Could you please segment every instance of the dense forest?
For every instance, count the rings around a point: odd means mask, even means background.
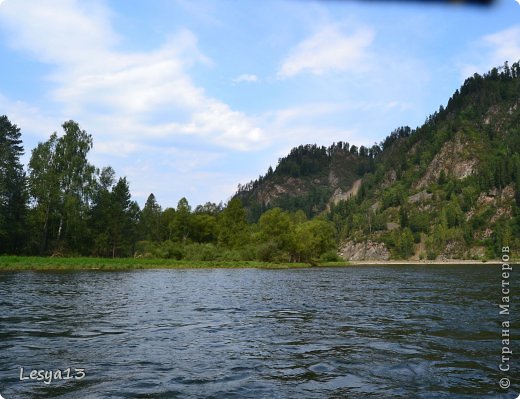
[[[332,224],[324,219],[308,220],[302,212],[287,214],[277,209],[267,211],[256,225],[248,225],[245,209],[239,199],[230,200],[226,205],[209,203],[192,208],[185,198],[180,199],[176,208],[161,209],[154,195],[150,194],[142,210],[131,197],[129,183],[125,177],[116,178],[116,173],[110,166],[98,168],[88,162],[88,154],[93,145],[92,137],[73,120],[62,124],[63,134],[53,133],[47,141],[40,143],[32,152],[26,172],[19,161],[24,152],[20,129],[9,121],[8,116],[1,116],[0,124],[0,254],[27,254],[31,255],[120,257],[139,256],[198,260],[277,260],[310,261],[326,254],[335,258],[336,237]]]
[[[494,257],[503,245],[520,245],[520,68],[518,63],[506,65],[482,75],[475,74],[451,97],[446,107],[441,106],[419,128],[400,127],[379,143],[358,147],[347,142],[334,143],[330,146],[304,145],[295,148],[264,175],[246,185],[239,185],[237,193],[226,205],[209,203],[192,207],[185,198],[180,199],[176,208],[162,208],[151,193],[142,210],[131,197],[129,183],[109,166],[100,168],[89,163],[88,154],[94,145],[92,137],[74,121],[64,122],[62,134],[53,133],[33,149],[26,170],[19,159],[25,153],[20,129],[6,116],[0,117],[0,254],[120,257],[155,257],[198,260],[236,260],[299,261],[336,260],[338,247],[347,242],[376,242],[384,244],[393,258],[462,258],[485,259]]]

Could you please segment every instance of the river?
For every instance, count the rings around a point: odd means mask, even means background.
[[[501,297],[500,266],[371,266],[274,270],[249,269],[157,270],[114,272],[32,272],[0,273],[0,394],[5,398],[404,398],[517,398],[520,350],[510,366],[517,376],[509,390],[499,388],[498,381],[507,374],[498,370],[501,352],[501,317],[497,305]],[[511,316],[518,327],[518,315]]]

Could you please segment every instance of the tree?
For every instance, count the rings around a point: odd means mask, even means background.
[[[149,241],[160,242],[162,237],[161,226],[161,221],[162,211],[160,206],[157,202],[154,194],[152,192],[148,197],[144,207],[141,213],[141,216],[139,222],[139,227],[141,238]]]
[[[279,208],[274,208],[267,211],[259,218],[260,240],[265,243],[273,243],[275,248],[282,251],[289,251],[293,248],[292,222],[289,214]]]
[[[81,239],[83,231],[79,228],[83,223],[85,219],[83,216],[86,212],[89,201],[92,195],[95,169],[87,160],[87,155],[93,145],[92,136],[85,131],[80,129],[79,125],[71,120],[64,123],[62,127],[65,133],[57,142],[56,151],[56,163],[59,180],[60,190],[60,219],[58,229],[57,238],[58,242],[66,234],[69,241],[73,241]]]
[[[237,248],[243,245],[249,241],[249,236],[248,227],[245,210],[240,199],[234,198],[228,202],[226,207],[219,216],[218,223],[218,243],[229,248]]]
[[[400,224],[403,229],[409,225],[409,212],[407,204],[404,204],[400,206],[399,214],[400,216]]]
[[[182,241],[187,241],[190,236],[192,232],[192,220],[191,207],[189,204],[187,199],[183,197],[178,202],[175,214],[173,221],[173,230],[175,238],[176,238]]]
[[[409,226],[413,233],[422,232],[427,233],[429,230],[429,223],[430,225],[429,217],[429,213],[416,210],[411,213],[409,217]],[[406,225],[402,226],[403,227],[407,227]]]
[[[332,223],[321,219],[313,219],[296,226],[294,232],[295,250],[294,254],[297,261],[308,261],[312,262],[320,257],[324,253],[329,250],[335,248],[336,244],[334,236],[335,236],[334,228]]]
[[[29,179],[31,196],[35,202],[34,219],[41,234],[40,252],[44,252],[47,248],[49,235],[56,240],[59,248],[64,247],[74,251],[83,243],[86,230],[86,215],[88,211],[89,202],[92,197],[95,181],[94,176],[95,168],[87,161],[87,155],[93,144],[92,137],[79,127],[75,121],[67,121],[62,126],[65,134],[58,138],[57,134],[53,133],[47,142],[41,143],[33,150],[29,166]],[[54,231],[49,232],[50,222],[55,222]]]
[[[110,167],[106,167],[101,170],[90,213],[90,227],[93,240],[91,253],[97,256],[110,256],[112,251],[109,225],[112,209],[112,197],[111,192],[115,183],[115,171]]]
[[[98,171],[99,177],[98,188],[99,188],[104,191],[108,191],[113,185],[115,181],[115,172],[113,168],[109,166],[108,167],[104,167],[99,173]]]
[[[56,164],[56,149],[58,138],[54,132],[46,142],[38,144],[36,148],[32,150],[32,154],[29,163],[29,193],[34,205],[31,211],[31,221],[36,234],[39,238],[39,254],[46,253],[48,244],[50,227],[55,215],[59,200],[59,179]]]
[[[164,210],[161,217],[162,223],[162,239],[170,241],[174,239],[175,232],[174,227],[175,229],[175,212],[176,212],[174,208],[169,207]]]
[[[131,196],[126,178],[120,178],[112,190],[110,197],[109,212],[109,218],[107,222],[112,257],[121,256],[128,256],[133,254],[137,235],[137,226],[140,211],[136,202],[131,200]]]
[[[414,254],[414,237],[412,232],[407,226],[402,232],[400,236],[399,243],[399,250],[400,254],[403,258],[407,258]]]
[[[195,210],[194,213],[199,214],[206,214],[210,215],[215,216],[222,211],[222,203],[218,204],[218,205],[214,203],[210,202],[207,202],[203,205],[198,205]]]
[[[27,209],[26,177],[19,159],[24,153],[21,137],[21,133],[19,128],[11,123],[5,115],[0,117],[0,253],[8,253],[12,254],[21,252],[25,244],[25,240]]]
[[[446,173],[444,169],[442,169],[439,176],[438,180],[438,184],[441,185],[441,186],[446,184],[447,182],[447,178]]]
[[[204,243],[215,242],[217,239],[217,220],[216,216],[210,214],[204,213],[197,213],[192,216],[191,220],[192,232],[192,240],[195,242]]]
[[[458,199],[455,195],[452,195],[450,202],[446,205],[445,212],[447,224],[448,228],[458,227],[462,226],[464,222],[465,216],[460,206]]]

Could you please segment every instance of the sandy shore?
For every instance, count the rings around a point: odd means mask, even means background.
[[[368,261],[349,261],[349,264],[354,265],[498,265],[503,264],[498,260],[492,260],[485,262],[473,260],[442,260],[444,261],[436,260],[393,260],[383,261],[381,260],[377,261],[375,260],[371,261],[367,260]],[[517,262],[508,262],[511,264],[515,264]]]

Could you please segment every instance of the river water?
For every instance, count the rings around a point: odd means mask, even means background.
[[[0,273],[0,395],[6,398],[395,398],[516,398],[518,393],[520,347],[513,343],[513,351],[518,350],[508,375],[498,370],[501,352],[501,316],[497,305],[501,297],[500,266],[467,266],[396,266],[267,270],[253,269],[157,270],[114,272],[34,272]],[[497,383],[503,376],[510,377],[512,385],[509,389],[501,389]],[[510,317],[518,328],[518,316],[511,312]],[[520,301],[517,294],[511,301]]]

